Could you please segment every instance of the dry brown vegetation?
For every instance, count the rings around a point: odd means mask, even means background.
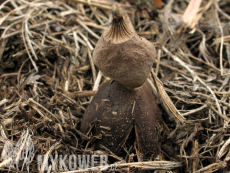
[[[38,172],[36,156],[43,154],[47,158],[51,155],[61,155],[103,154],[109,156],[109,164],[116,164],[118,172],[133,172],[139,169],[158,170],[162,169],[174,172],[226,172],[230,170],[230,152],[229,148],[230,140],[229,126],[230,94],[230,0],[204,0],[197,6],[198,10],[194,12],[195,7],[187,8],[190,1],[170,0],[160,9],[154,19],[140,13],[134,5],[100,0],[58,0],[54,1],[34,0],[7,0],[0,3],[0,133],[0,151],[2,152],[6,141],[15,145],[24,131],[29,129],[35,149],[35,157],[30,165],[30,172]],[[107,80],[98,70],[93,63],[92,55],[95,45],[104,29],[111,25],[112,18],[117,12],[118,7],[123,8],[130,17],[131,21],[139,35],[151,41],[157,49],[157,57],[154,63],[154,71],[163,84],[165,90],[180,113],[186,120],[184,124],[171,116],[162,108],[163,117],[166,126],[163,135],[160,158],[154,161],[142,161],[137,157],[138,153],[135,143],[125,145],[122,154],[118,156],[105,149],[99,151],[94,149],[94,141],[100,137],[89,134],[84,135],[79,130],[81,119],[91,99],[95,94],[100,84]],[[0,163],[0,171],[8,171],[2,157]],[[19,170],[27,170],[22,160],[19,164]],[[16,172],[16,168],[12,166],[11,171]],[[72,172],[83,172],[81,169]],[[102,171],[107,168],[103,166]]]

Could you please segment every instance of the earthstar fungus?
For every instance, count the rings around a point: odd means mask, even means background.
[[[112,26],[105,30],[98,42],[93,53],[93,59],[95,64],[104,74],[112,79],[101,86],[89,105],[83,117],[81,125],[81,130],[84,134],[89,130],[92,123],[96,122],[94,133],[97,135],[102,134],[102,139],[96,141],[97,147],[101,144],[115,153],[118,153],[124,145],[131,131],[134,127],[138,149],[145,159],[149,159],[152,154],[155,158],[160,152],[160,134],[162,130],[162,122],[161,113],[158,107],[150,85],[146,80],[148,77],[151,70],[156,53],[153,44],[145,39],[138,36],[132,26],[129,26],[122,16],[118,15],[113,18]]]

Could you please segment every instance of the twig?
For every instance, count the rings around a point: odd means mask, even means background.
[[[207,166],[203,168],[202,168],[199,170],[194,173],[210,172],[213,172],[221,168],[225,168],[227,165],[227,163],[225,162],[217,162],[219,163],[214,163]]]
[[[100,82],[103,74],[101,73],[103,72],[99,71],[96,79],[94,83],[93,90],[93,91],[97,91],[99,87]]]
[[[198,112],[207,107],[207,104],[204,105],[196,109],[194,109],[190,111],[183,114],[181,115],[183,116],[187,116]]]
[[[156,77],[158,74],[160,62],[161,53],[161,49],[159,49],[157,55],[157,62],[155,71]]]
[[[207,105],[216,113],[222,118],[228,122],[230,122],[230,118],[229,118],[226,116],[217,111],[208,101]]]
[[[198,19],[196,20],[195,21],[197,13],[200,6],[202,0],[191,0],[183,15],[183,17],[182,17],[184,22],[187,23],[188,26],[192,28],[194,28],[194,27],[196,24]]]
[[[95,65],[94,65],[91,53],[90,49],[88,47],[88,55],[90,62],[91,67],[93,76],[93,80],[95,84],[96,81],[96,72]]]

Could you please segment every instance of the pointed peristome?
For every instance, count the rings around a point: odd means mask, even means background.
[[[128,25],[125,21],[123,17],[124,16],[118,15],[113,18],[112,25],[109,30],[106,30],[105,33],[105,39],[115,44],[124,42],[131,38],[135,33],[135,31],[132,26],[128,26]]]

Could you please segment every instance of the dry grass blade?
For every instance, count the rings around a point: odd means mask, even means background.
[[[220,54],[219,52],[220,56],[220,67],[221,75],[223,75],[223,45],[224,41],[223,34],[223,28],[222,28],[218,14],[218,10],[216,9],[218,9],[217,5],[218,7],[218,3],[219,2],[215,1],[216,11],[215,9],[216,14],[216,18],[220,29],[221,35],[221,39],[220,50]]]
[[[152,76],[153,83],[156,88],[158,94],[157,94],[161,101],[163,106],[164,107],[166,112],[170,115],[175,116],[181,123],[185,123],[186,119],[181,115],[174,105],[165,91],[163,87],[161,82],[160,81],[155,75],[153,71],[151,73],[151,78]]]
[[[148,162],[142,162],[130,163],[126,163],[116,164],[116,167],[117,169],[122,168],[124,170],[128,170],[129,167],[136,168],[138,168],[140,170],[157,170],[155,169],[162,170],[169,170],[175,168],[180,167],[184,164],[180,162],[161,161],[150,161]],[[90,172],[106,171],[110,169],[112,165],[108,165],[106,166],[101,166],[90,168],[83,170],[79,170],[73,171],[61,172],[64,173],[74,173],[87,172],[91,171]]]

